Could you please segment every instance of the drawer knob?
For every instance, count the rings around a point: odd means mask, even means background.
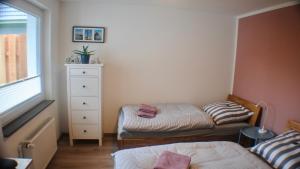
[[[83,130],[84,133],[87,133],[87,130]]]
[[[86,88],[86,86],[84,85],[81,87]]]
[[[81,104],[86,105],[86,102],[84,102]]]
[[[81,73],[86,74],[86,72],[84,71]]]
[[[83,119],[86,119],[86,116],[83,116]]]

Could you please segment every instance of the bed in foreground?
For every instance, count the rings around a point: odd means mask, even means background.
[[[158,120],[157,124],[153,123],[147,124],[148,120],[140,119],[145,121],[139,125],[137,123],[135,130],[131,130],[134,123],[138,122],[140,120],[137,116],[132,115],[132,117],[125,119],[124,114],[121,110],[118,122],[118,139],[117,137],[118,148],[120,149],[144,146],[183,142],[206,141],[236,141],[240,129],[251,125],[253,126],[257,124],[258,118],[261,111],[261,107],[254,104],[246,100],[233,95],[229,95],[227,100],[233,102],[246,108],[250,110],[254,114],[247,121],[217,125],[214,124],[214,123],[208,115],[200,109],[196,110],[196,108],[188,105],[181,105],[180,109],[184,109],[181,107],[186,107],[190,112],[194,112],[191,116],[189,113],[188,118],[193,120],[182,121],[172,124],[172,120],[168,120],[166,125],[159,123],[164,120]],[[150,129],[146,127],[147,125],[151,126]],[[177,113],[178,117],[179,117],[180,113]],[[173,114],[169,118],[173,118]],[[168,119],[168,116],[163,117],[165,118]],[[165,128],[167,130],[160,130]],[[163,127],[159,128],[162,124]],[[185,117],[180,118],[184,119]],[[177,125],[180,124],[180,127]],[[176,127],[174,130],[174,126]]]
[[[123,150],[115,154],[115,169],[153,169],[154,164],[157,159],[162,152],[167,150],[173,152],[186,155],[191,157],[192,161],[191,162],[190,169],[244,169],[272,169],[269,166],[252,154],[234,142],[209,142],[187,143],[178,143],[166,145],[147,147]]]
[[[156,161],[157,161],[159,156],[165,151],[169,151],[191,157],[190,169],[265,169],[272,169],[272,165],[274,168],[287,169],[298,169],[300,165],[300,150],[299,146],[300,142],[300,123],[289,121],[289,127],[291,130],[280,135],[275,138],[259,144],[251,149],[251,151],[248,150],[235,143],[222,141],[216,142],[179,143],[164,145],[146,147],[122,150],[119,151],[114,154],[115,165],[115,169],[153,169]]]

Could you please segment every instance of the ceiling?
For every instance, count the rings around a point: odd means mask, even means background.
[[[84,4],[85,3],[93,2],[106,3],[114,3],[142,5],[155,5],[187,9],[201,10],[204,12],[212,12],[219,13],[236,16],[257,10],[276,5],[292,1],[290,0],[84,0]],[[82,0],[59,0],[65,2],[83,2]]]

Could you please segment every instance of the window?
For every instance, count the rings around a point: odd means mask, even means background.
[[[40,47],[39,43],[40,39],[39,31],[40,27],[40,17],[28,11],[18,8],[16,4],[6,4],[0,3],[0,114],[2,123],[6,123],[22,113],[26,111],[27,107],[42,100],[43,96],[41,71]]]

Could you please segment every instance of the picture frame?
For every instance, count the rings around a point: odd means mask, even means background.
[[[105,41],[105,28],[103,27],[99,27],[81,26],[73,26],[72,31],[72,42],[76,42],[93,43],[104,43]]]

